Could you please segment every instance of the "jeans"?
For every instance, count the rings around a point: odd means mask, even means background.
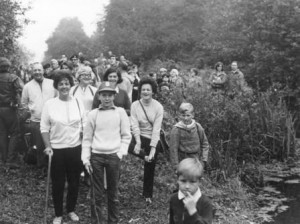
[[[19,128],[17,116],[16,111],[15,109],[8,107],[0,107],[0,162],[7,163],[5,162],[12,163],[16,163],[18,158],[17,153],[17,145],[20,137],[19,132]],[[7,137],[10,136],[10,138]]]
[[[64,193],[65,181],[66,179],[68,184],[67,193],[67,199],[66,208],[68,213],[74,211],[77,202],[79,187],[80,173],[82,168],[81,155],[81,145],[80,145],[73,148],[53,149],[53,154],[51,166],[52,191],[53,202],[56,216],[62,216],[63,212],[63,199]]]
[[[106,171],[107,182],[108,214],[108,224],[117,224],[119,220],[119,204],[118,190],[120,174],[120,160],[116,153],[110,154],[97,154],[93,153],[91,156],[91,163],[93,171],[91,178],[92,182],[92,196],[93,202],[91,206],[92,224],[105,224],[104,209],[105,196],[104,181],[104,167]]]
[[[36,122],[30,121],[30,131],[32,135],[32,144],[36,146],[37,148],[37,166],[40,167],[46,167],[47,165],[47,160],[45,155],[43,151],[44,151],[45,147],[43,141],[40,130],[40,122]]]
[[[156,162],[157,160],[158,150],[159,142],[156,148],[156,152],[154,158],[151,162],[144,162],[144,172],[143,191],[143,196],[146,198],[152,198],[153,196],[153,192],[154,178]],[[143,148],[145,150],[145,154],[148,155],[150,154],[151,148],[150,143],[151,141],[152,140],[144,137],[141,137],[141,148]]]

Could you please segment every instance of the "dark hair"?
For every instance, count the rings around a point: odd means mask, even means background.
[[[198,69],[194,68],[192,68],[189,70],[195,73],[195,76],[198,76],[199,73]]]
[[[222,62],[217,62],[215,65],[215,69],[217,72],[217,67],[222,66],[222,70],[220,71],[223,71],[224,66]]]
[[[61,64],[60,68],[61,66],[61,70],[65,64],[68,68],[68,69],[72,70],[73,68],[73,66],[71,62],[69,61],[68,61],[61,63]]]
[[[155,95],[157,92],[157,85],[156,81],[152,78],[148,77],[145,77],[141,79],[139,83],[138,89],[139,95],[141,92],[142,86],[146,84],[147,84],[151,85],[152,91]]]
[[[50,63],[47,63],[43,65],[43,69],[47,69],[51,67]]]
[[[117,73],[118,79],[117,84],[122,83],[120,82],[124,82],[123,81],[121,74],[119,70],[113,67],[112,67],[108,69],[107,69],[104,74],[103,77],[103,81],[108,81],[108,78],[109,74],[113,73]]]
[[[54,80],[53,85],[56,90],[58,86],[58,83],[64,79],[68,79],[71,86],[75,85],[74,84],[74,81],[70,71],[66,70],[57,70],[59,71],[55,71],[53,79]]]
[[[128,66],[126,64],[121,62],[120,64],[119,62],[119,68],[123,70],[124,71],[128,71]]]

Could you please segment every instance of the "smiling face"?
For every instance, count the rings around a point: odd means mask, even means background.
[[[116,84],[118,81],[118,76],[116,72],[112,72],[114,73],[110,73],[107,77],[109,82],[114,83]]]
[[[33,74],[32,74],[34,79],[38,82],[42,82],[44,77],[43,76],[44,71],[42,65],[40,64],[34,64],[33,67]]]
[[[103,91],[105,92],[101,92],[97,93],[99,94],[99,99],[101,102],[102,107],[105,108],[109,108],[113,106],[113,101],[115,97],[115,93],[110,91]]]
[[[143,84],[141,88],[141,92],[140,94],[142,99],[147,100],[152,99],[153,93],[152,86],[149,84],[144,84],[144,86]]]
[[[58,92],[61,97],[66,97],[68,96],[70,91],[71,85],[68,79],[66,78],[63,79],[59,82],[58,83],[57,88]]]
[[[89,85],[91,83],[92,77],[90,73],[82,73],[82,75],[81,73],[79,77],[78,80],[79,78],[79,83],[86,84],[84,85]]]
[[[178,177],[178,181],[177,181],[179,186],[179,190],[187,197],[189,192],[191,195],[194,195],[198,189],[199,187],[200,180],[197,178],[192,178],[183,176],[185,175],[181,175]]]

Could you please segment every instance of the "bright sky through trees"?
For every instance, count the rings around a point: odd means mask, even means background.
[[[22,44],[35,54],[34,61],[41,61],[47,48],[45,41],[52,33],[58,24],[60,20],[65,17],[78,17],[81,22],[83,23],[84,29],[89,37],[96,29],[96,24],[99,18],[103,17],[104,11],[104,6],[108,4],[110,0],[24,0],[20,1],[26,6],[29,4],[32,8],[27,12],[26,17],[34,22],[25,27],[24,34],[22,38],[20,38],[20,43]]]

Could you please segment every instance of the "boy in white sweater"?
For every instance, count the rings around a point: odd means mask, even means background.
[[[108,211],[108,223],[113,224],[118,223],[119,219],[119,208],[118,189],[120,173],[120,162],[123,156],[127,154],[128,147],[131,140],[130,125],[129,119],[124,109],[119,107],[114,106],[113,101],[116,93],[115,88],[111,82],[103,82],[100,86],[97,92],[99,99],[101,102],[99,108],[92,110],[88,115],[87,122],[84,130],[82,146],[82,155],[81,157],[84,165],[91,175],[92,181],[92,196],[95,203],[92,203],[92,223],[103,223],[105,219],[103,216],[105,198],[104,181],[104,167],[106,171],[107,183]]]

